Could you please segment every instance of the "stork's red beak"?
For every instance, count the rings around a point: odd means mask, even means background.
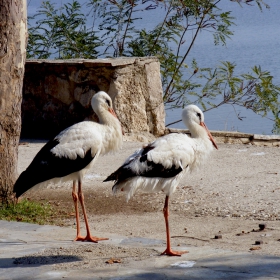
[[[203,122],[201,122],[200,125],[206,129],[204,130],[206,130],[210,140],[213,144],[213,145],[217,150],[218,148],[212,136],[205,123]]]
[[[114,110],[112,109],[114,108],[108,108],[109,112],[115,117],[118,119],[116,114]]]
[[[108,108],[109,112],[115,117],[118,119],[118,118],[114,110],[112,109],[114,108]],[[122,134],[125,135],[124,131],[123,130],[122,126],[121,125]]]

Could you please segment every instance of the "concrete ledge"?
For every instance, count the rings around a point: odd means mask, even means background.
[[[111,66],[113,67],[118,66],[122,66],[134,64],[136,62],[140,63],[139,62],[143,61],[144,63],[157,62],[159,62],[158,61],[157,57],[120,57],[116,58],[112,58],[92,59],[71,59],[63,60],[59,59],[55,60],[43,59],[29,59],[27,60],[28,64],[42,64],[59,65],[64,64],[69,66],[70,65],[83,65],[86,67],[90,67]]]
[[[240,144],[250,144],[260,146],[272,146],[279,147],[280,145],[280,135],[264,135],[254,134],[226,131],[211,131],[211,133],[217,142],[218,143]],[[185,133],[190,134],[189,130],[185,129],[167,128],[165,130],[165,134],[174,133]]]

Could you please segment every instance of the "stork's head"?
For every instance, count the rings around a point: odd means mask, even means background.
[[[99,117],[101,113],[105,111],[109,111],[113,116],[117,118],[117,117],[114,111],[112,102],[111,98],[108,94],[103,91],[100,91],[97,93],[92,97],[91,104],[94,111]]]
[[[108,94],[103,91],[99,91],[99,92],[95,94],[92,98],[91,104],[94,111],[97,115],[99,119],[99,122],[103,124],[109,124],[112,120],[114,124],[116,119],[118,121],[116,121],[120,127],[122,133],[124,136],[124,133],[120,122],[113,108],[113,105],[112,100]],[[110,114],[115,117],[113,119],[109,117],[111,115]],[[108,116],[108,112],[110,113]]]
[[[188,105],[183,109],[182,114],[182,119],[184,123],[189,129],[193,137],[202,137],[206,133],[216,149],[218,149],[218,148],[212,136],[205,123],[204,122],[204,115],[202,111],[195,105]]]
[[[204,115],[202,111],[195,105],[189,105],[185,107],[182,112],[182,119],[185,125],[191,130],[191,127],[196,125],[197,123],[198,125],[202,122],[204,122]]]

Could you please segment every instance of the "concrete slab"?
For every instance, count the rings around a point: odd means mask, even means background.
[[[255,255],[245,252],[236,252],[217,249],[205,246],[201,247],[180,247],[180,250],[187,250],[190,252],[180,257],[173,257],[161,256],[157,253],[146,258],[135,261],[133,260],[123,264],[104,265],[100,267],[90,267],[84,268],[78,266],[81,260],[80,256],[73,254],[70,257],[42,256],[37,255],[32,258],[38,258],[38,262],[20,264],[14,263],[16,258],[30,255],[50,249],[69,248],[74,245],[81,246],[88,246],[89,243],[73,242],[73,228],[69,227],[43,226],[18,222],[14,222],[0,221],[0,279],[87,279],[103,279],[124,280],[133,279],[137,280],[148,279],[158,280],[163,279],[235,279],[244,279],[273,280],[280,279],[280,257],[264,255]],[[123,246],[129,246],[132,248],[152,248],[160,252],[165,249],[163,240],[134,237],[129,238],[120,236],[111,235],[109,241],[102,241],[103,246],[115,246],[119,248]],[[56,265],[62,262],[70,262],[66,269],[57,269]],[[104,233],[98,233],[101,237]],[[94,259],[98,256],[92,256]]]

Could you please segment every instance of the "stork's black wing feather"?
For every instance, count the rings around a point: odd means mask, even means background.
[[[16,194],[16,197],[18,197],[37,184],[55,178],[60,178],[81,170],[87,166],[94,158],[91,154],[91,150],[87,151],[84,158],[78,157],[74,160],[64,157],[59,157],[53,154],[50,150],[60,143],[58,140],[56,139],[50,141],[44,145],[34,158],[33,160],[26,170],[22,172],[15,184],[13,190]]]
[[[138,176],[152,178],[158,177],[163,178],[169,178],[174,177],[180,173],[183,169],[174,165],[169,168],[164,167],[162,164],[154,162],[148,159],[147,153],[156,147],[151,144],[144,148],[138,153],[136,152],[134,157],[123,165],[117,170],[105,179],[104,182],[109,181],[116,181],[116,185],[117,184],[126,180],[130,178]],[[138,164],[142,168],[135,168]]]

